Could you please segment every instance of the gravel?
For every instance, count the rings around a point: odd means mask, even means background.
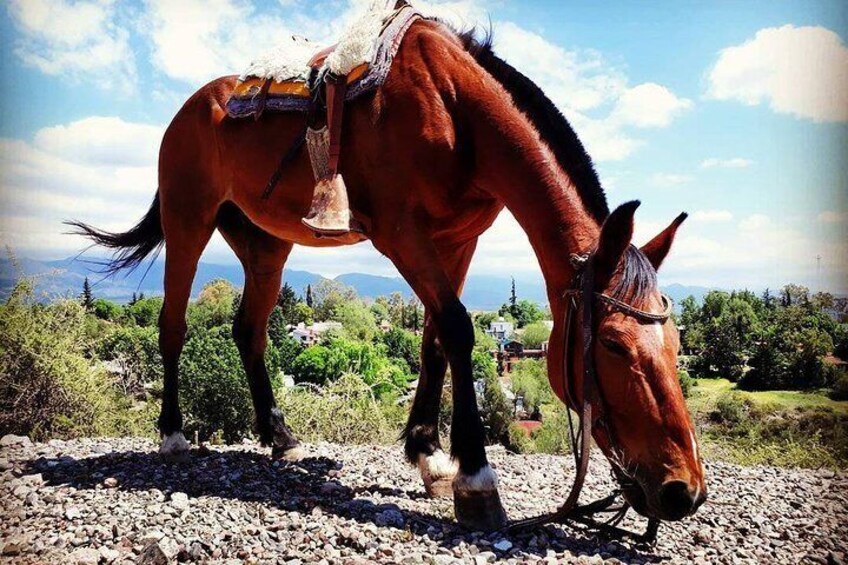
[[[142,439],[86,439],[35,443],[9,435],[0,440],[0,560],[11,563],[158,564],[181,562],[228,563],[398,563],[407,564],[576,562],[581,563],[658,562],[693,563],[842,563],[848,550],[848,475],[824,470],[792,470],[764,467],[748,468],[717,462],[707,462],[710,498],[694,518],[660,527],[658,543],[652,547],[603,538],[578,527],[549,525],[519,534],[468,532],[453,521],[452,501],[427,499],[415,469],[405,464],[400,447],[319,444],[306,446],[311,457],[297,463],[273,462],[257,444],[194,449],[188,463],[166,463],[157,456],[155,443]],[[499,475],[502,498],[510,518],[521,518],[552,510],[565,499],[574,467],[570,458],[543,455],[519,456],[494,447],[488,454]],[[595,454],[582,501],[600,498],[613,486],[603,459]],[[642,531],[646,521],[631,514],[623,525]]]

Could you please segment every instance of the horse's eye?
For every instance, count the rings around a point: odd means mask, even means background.
[[[602,345],[612,353],[618,356],[623,357],[629,357],[629,350],[625,346],[618,342],[607,338],[601,338],[600,340]]]

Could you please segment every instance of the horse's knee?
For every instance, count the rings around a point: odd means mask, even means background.
[[[460,302],[456,301],[448,305],[440,312],[438,321],[439,329],[439,335],[442,345],[450,356],[456,354],[462,355],[470,354],[474,344],[474,332],[473,323],[466,309]]]
[[[247,357],[252,356],[256,356],[263,357],[267,343],[265,330],[260,332],[253,324],[246,323],[237,316],[232,328],[232,335],[237,347],[242,355]]]

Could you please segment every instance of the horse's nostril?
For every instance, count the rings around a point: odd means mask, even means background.
[[[690,489],[689,485],[685,482],[680,480],[673,480],[666,483],[661,487],[659,499],[663,512],[668,520],[678,520],[693,513],[701,501],[699,495],[698,489]]]

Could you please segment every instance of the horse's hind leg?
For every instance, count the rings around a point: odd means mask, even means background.
[[[284,265],[293,244],[273,237],[253,225],[239,211],[226,207],[222,212],[219,226],[222,234],[241,260],[245,274],[245,284],[242,299],[233,323],[233,335],[242,359],[255,409],[257,431],[262,445],[271,446],[273,458],[297,459],[303,454],[298,441],[286,424],[282,413],[276,405],[264,357],[267,344],[267,324],[278,297]]]
[[[451,484],[457,472],[457,464],[442,450],[439,434],[439,416],[443,384],[447,366],[447,359],[437,336],[437,329],[432,316],[427,313],[424,327],[421,354],[421,369],[419,381],[406,427],[403,434],[406,456],[410,462],[417,465],[428,494],[435,497],[451,496],[453,492]],[[441,254],[441,262],[454,288],[455,293],[459,297],[477,243],[477,239]]]
[[[183,423],[179,403],[178,367],[187,328],[185,316],[198,261],[214,230],[214,217],[203,219],[202,213],[191,217],[202,219],[191,225],[187,225],[186,216],[176,215],[170,217],[163,201],[162,219],[166,242],[164,302],[159,319],[159,342],[164,368],[164,381],[162,405],[158,425],[162,438],[160,454],[172,458],[179,458],[187,454],[190,447],[182,432]]]

